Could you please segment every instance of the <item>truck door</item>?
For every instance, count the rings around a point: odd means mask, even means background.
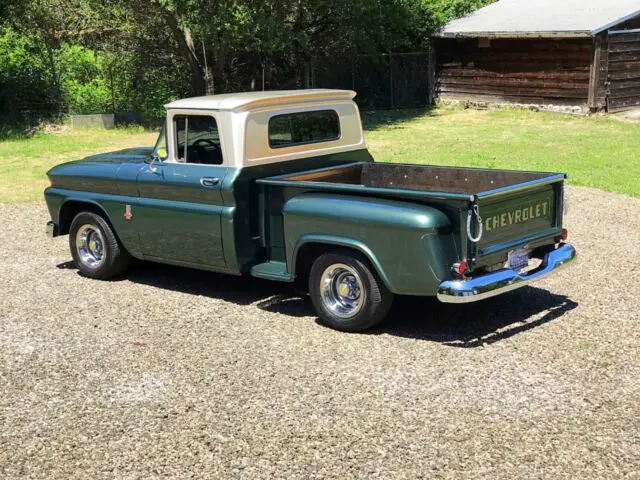
[[[221,188],[227,169],[224,164],[216,119],[211,115],[191,115],[175,115],[168,127],[175,129],[169,137],[175,144],[168,149],[174,154],[166,161],[157,161],[140,171],[137,178],[137,183],[140,202],[132,214],[136,223],[142,251],[145,258],[151,260],[157,259],[177,263],[192,264],[224,269],[225,265],[221,232],[221,215],[223,207]]]

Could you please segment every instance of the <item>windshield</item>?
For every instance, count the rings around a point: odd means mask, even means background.
[[[168,155],[166,135],[166,120],[163,124],[160,134],[154,148],[154,154],[158,156],[162,160],[166,159]]]

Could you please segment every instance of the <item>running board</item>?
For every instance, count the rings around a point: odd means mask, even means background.
[[[287,282],[293,282],[294,279],[287,270],[287,266],[285,262],[275,261],[269,261],[253,266],[250,271],[251,275],[258,278]]]

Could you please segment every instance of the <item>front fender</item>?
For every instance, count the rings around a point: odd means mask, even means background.
[[[320,243],[352,248],[362,252],[370,261],[389,290],[397,294],[416,295],[435,295],[439,284],[449,278],[451,265],[458,259],[454,241],[451,222],[445,214],[436,208],[421,204],[387,199],[316,193],[307,193],[290,199],[283,207],[285,246],[290,271],[294,272],[298,253],[303,245],[311,243]]]
[[[73,214],[77,213],[76,210],[82,210],[81,205],[86,205],[90,208],[100,211],[112,227],[116,235],[128,252],[137,258],[142,258],[137,232],[132,222],[128,221],[124,216],[126,205],[137,205],[137,198],[117,195],[85,192],[48,187],[45,191],[44,195],[52,220],[62,227],[65,220],[65,209],[70,208]],[[66,229],[62,229],[61,234],[68,233]],[[71,219],[66,219],[70,223]]]

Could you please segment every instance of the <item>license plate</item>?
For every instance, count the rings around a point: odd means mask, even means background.
[[[517,270],[527,266],[529,262],[529,257],[530,249],[517,249],[509,252],[508,255],[508,268],[515,270]]]

